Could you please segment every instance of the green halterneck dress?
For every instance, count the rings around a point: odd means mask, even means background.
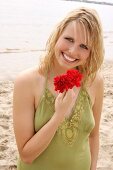
[[[95,124],[93,115],[92,108],[91,100],[88,93],[87,92],[84,88],[81,88],[78,95],[76,102],[72,110],[72,113],[70,117],[64,120],[64,122],[60,125],[55,134],[51,142],[45,151],[39,156],[34,160],[32,164],[28,164],[24,163],[20,158],[18,161],[18,170],[90,170],[91,161],[91,157],[89,143],[89,135]],[[55,97],[46,86],[45,90],[35,114],[34,123],[36,133],[37,132],[50,120],[53,115],[55,111]]]

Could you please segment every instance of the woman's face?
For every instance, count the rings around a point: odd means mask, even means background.
[[[59,38],[55,46],[55,53],[56,63],[57,67],[58,65],[64,69],[68,69],[75,68],[77,66],[85,64],[86,61],[90,54],[90,48],[86,42],[87,42],[86,32],[84,28],[81,23],[79,23],[75,21],[71,22],[70,22],[64,30],[60,37]]]

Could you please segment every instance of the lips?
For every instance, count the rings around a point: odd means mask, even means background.
[[[79,59],[75,59],[69,56],[64,53],[62,53],[64,60],[70,63],[72,63],[78,60]]]

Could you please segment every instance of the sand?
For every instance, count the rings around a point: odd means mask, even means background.
[[[6,79],[0,81],[0,170],[16,170],[16,164],[18,153],[14,136],[13,128],[12,113],[12,101],[13,89],[14,81],[9,79],[10,80]],[[113,127],[113,111],[112,107],[113,99],[113,62],[111,61],[105,61],[103,67],[102,71],[104,76],[105,87],[104,94],[104,98],[102,114],[100,128],[100,149],[98,162],[98,166],[97,170],[113,170],[113,135],[112,131]]]

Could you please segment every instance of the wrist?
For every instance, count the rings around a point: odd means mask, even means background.
[[[58,125],[59,126],[63,121],[65,117],[61,114],[60,115],[55,112],[52,118],[53,118],[55,125]]]

